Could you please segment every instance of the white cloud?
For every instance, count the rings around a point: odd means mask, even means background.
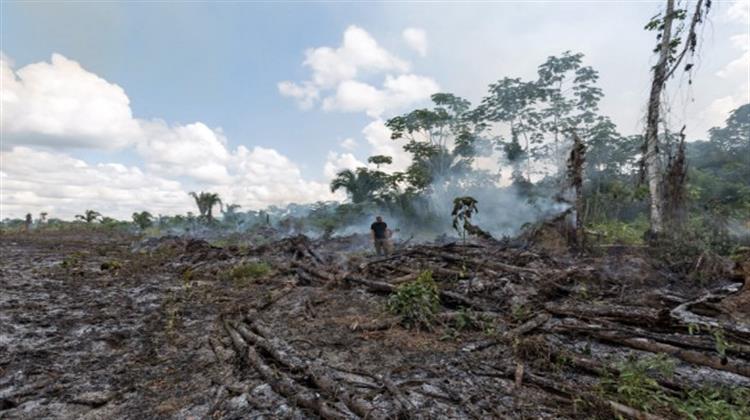
[[[408,46],[417,52],[423,57],[427,55],[428,42],[426,33],[423,29],[415,28],[408,28],[403,31],[402,35],[404,39]]]
[[[226,167],[230,154],[226,148],[227,141],[220,130],[212,130],[201,122],[171,127],[162,121],[142,122],[145,135],[142,141],[138,143],[137,150],[147,163],[148,168],[157,173],[173,176],[189,176],[200,182],[221,183],[230,181]]]
[[[218,191],[235,202],[242,204],[244,208],[261,208],[272,204],[281,205],[292,202],[301,203],[309,203],[334,199],[336,196],[330,192],[328,184],[304,180],[297,165],[275,150],[256,146],[250,150],[240,145],[232,157],[234,171],[236,175],[234,181],[227,185],[216,187]]]
[[[750,1],[745,0],[741,0],[733,3],[727,11],[726,15],[729,20],[740,23],[747,23],[750,18]]]
[[[312,79],[319,87],[330,88],[342,81],[355,78],[360,71],[373,72],[388,71],[405,72],[409,70],[409,63],[393,55],[378,45],[374,38],[366,31],[356,26],[352,25],[345,30],[341,47],[335,49],[328,47],[309,49],[306,53],[305,65],[311,68],[313,73]]]
[[[229,149],[228,142],[220,128],[211,128],[201,122],[173,125],[161,120],[144,120],[133,118],[128,98],[123,89],[82,68],[79,63],[54,53],[51,61],[31,64],[13,72],[10,59],[2,55],[2,135],[9,145],[2,152],[2,217],[19,217],[28,212],[48,211],[51,217],[69,217],[90,207],[110,216],[127,217],[133,211],[145,209],[154,212],[182,212],[193,207],[187,190],[209,190],[219,192],[226,201],[241,204],[245,209],[261,208],[272,204],[281,205],[292,202],[305,203],[336,198],[325,183],[305,180],[296,164],[275,150],[259,147]],[[92,165],[56,150],[71,147],[94,149],[131,147],[143,160],[143,169],[114,163]],[[28,146],[43,146],[50,150],[39,150]]]
[[[345,138],[340,144],[340,146],[346,150],[347,150],[351,151],[356,149],[358,145],[356,141],[354,139],[350,138]]]
[[[3,164],[2,173],[2,188],[0,192],[0,219],[7,217],[20,217],[28,212],[35,215],[45,210],[51,217],[71,218],[87,209],[94,209],[107,216],[123,218],[129,218],[133,211],[147,210],[155,214],[183,212],[192,208],[191,200],[179,182],[144,173],[141,169],[113,163],[92,165],[63,153],[36,150],[28,147],[17,146],[1,152]]]
[[[344,32],[342,44],[338,48],[326,47],[313,48],[306,51],[306,58],[303,65],[311,69],[311,79],[303,82],[281,81],[277,86],[282,95],[296,99],[301,108],[309,109],[321,100],[324,111],[364,112],[373,117],[377,117],[386,112],[424,100],[439,89],[437,83],[429,77],[405,73],[409,71],[409,63],[397,57],[378,45],[374,38],[363,29],[352,25]],[[411,28],[404,32],[407,42],[417,46],[426,52],[426,37],[423,31]],[[364,75],[371,75],[388,73],[381,88],[359,79]]]
[[[362,132],[365,138],[371,147],[371,155],[385,155],[393,158],[393,163],[382,168],[386,172],[404,171],[411,162],[411,157],[407,152],[402,149],[406,142],[404,139],[391,140],[391,131],[385,125],[383,119],[376,119],[367,125]]]
[[[277,84],[279,92],[284,96],[295,98],[299,106],[303,109],[311,109],[319,97],[319,90],[312,82],[304,82],[300,85],[290,81],[282,81]]]
[[[349,112],[365,112],[370,116],[375,118],[380,117],[385,111],[393,111],[412,104],[428,99],[430,95],[440,90],[438,85],[432,78],[410,74],[396,76],[387,76],[383,85],[383,89],[379,89],[369,84],[353,80],[344,81],[338,86],[335,95],[326,98],[323,102],[323,110],[334,110]]]
[[[347,169],[353,170],[359,167],[365,167],[368,165],[358,160],[352,153],[343,153],[329,152],[324,168],[324,176],[329,180],[334,178],[338,172]]]
[[[58,54],[53,54],[50,61],[31,64],[14,71],[10,60],[4,56],[0,56],[0,68],[2,72],[2,118],[0,123],[6,144],[36,144],[60,147],[82,147],[108,149],[124,147],[134,141],[140,134],[138,124],[132,117],[129,100],[123,89],[83,69],[78,63]]]
[[[730,42],[733,47],[739,49],[741,52],[740,56],[729,63],[717,73],[718,76],[726,79],[736,77],[740,78],[747,77],[747,75],[750,70],[750,38],[748,34],[738,34],[730,37]]]
[[[716,126],[722,126],[732,111],[742,105],[750,102],[750,36],[747,32],[734,35],[729,38],[730,44],[740,53],[737,57],[729,62],[715,74],[733,86],[732,93],[712,100],[698,115],[698,123],[703,131]],[[728,16],[734,20],[746,23],[750,17],[750,2],[736,2],[728,11]]]
[[[281,81],[277,86],[279,91],[282,95],[296,99],[301,108],[309,109],[319,100],[321,91],[336,88],[340,83],[354,79],[362,73],[375,73],[387,71],[400,72],[405,72],[409,70],[409,63],[397,57],[378,45],[374,38],[364,30],[351,24],[345,31],[341,45],[337,48],[327,47],[311,48],[306,51],[303,65],[311,69],[312,73],[310,80],[299,83],[288,81]]]

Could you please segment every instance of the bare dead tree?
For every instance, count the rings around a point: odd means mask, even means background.
[[[687,14],[687,7],[675,9],[675,0],[667,0],[665,12],[662,19],[654,19],[645,28],[659,30],[658,40],[659,44],[656,49],[659,55],[658,61],[653,68],[653,78],[648,103],[647,123],[644,147],[643,164],[650,195],[650,229],[652,234],[659,235],[664,231],[664,217],[663,170],[659,147],[659,136],[658,130],[660,119],[660,108],[662,94],[667,81],[688,55],[694,55],[697,45],[697,29],[711,5],[710,0],[698,0],[695,4],[687,35],[684,39],[679,36],[680,28],[674,33],[675,21],[684,20]],[[692,63],[687,63],[685,70],[692,68]],[[679,50],[679,54],[673,54]]]
[[[585,160],[586,147],[574,128],[571,132],[573,140],[573,146],[570,153],[567,164],[569,184],[574,189],[575,195],[575,199],[574,203],[576,216],[575,219],[575,237],[576,245],[581,249],[584,245],[585,239],[583,213],[584,215],[583,184],[583,167]]]
[[[670,228],[678,230],[683,226],[686,215],[686,204],[687,194],[686,190],[687,168],[687,163],[685,153],[685,126],[683,126],[680,135],[680,140],[675,152],[669,154],[664,181],[664,196],[665,214]]]

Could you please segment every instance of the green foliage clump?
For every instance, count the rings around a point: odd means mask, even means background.
[[[685,400],[674,400],[674,407],[676,411],[686,418],[694,420],[738,420],[750,418],[750,390],[744,389],[727,390],[706,388],[703,389],[687,391]]]
[[[246,284],[248,281],[267,276],[271,271],[270,265],[265,262],[259,261],[252,261],[239,264],[229,269],[223,273],[225,277],[235,282],[236,284],[241,285]]]
[[[648,228],[648,222],[644,217],[640,217],[631,222],[626,222],[615,219],[609,219],[596,223],[592,223],[590,227],[592,231],[596,232],[601,236],[602,242],[629,245],[641,245],[644,241],[644,235]]]
[[[403,323],[410,327],[417,327],[430,328],[439,309],[440,304],[438,287],[432,276],[432,272],[428,270],[423,272],[413,281],[404,284],[398,287],[396,291],[389,299],[387,303],[387,309],[392,313],[401,316]]]
[[[637,359],[629,359],[616,365],[619,373],[616,377],[606,376],[601,380],[600,387],[602,392],[609,397],[616,399],[629,406],[647,412],[651,412],[656,408],[664,408],[669,406],[670,399],[661,388],[655,376],[658,374],[669,377],[674,373],[675,361],[664,355],[655,356]]]
[[[64,258],[60,265],[62,268],[69,269],[80,266],[82,262],[83,255],[79,252],[74,252]]]

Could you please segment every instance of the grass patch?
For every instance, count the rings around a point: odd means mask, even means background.
[[[270,265],[262,261],[252,261],[239,264],[234,266],[223,273],[223,277],[232,281],[239,286],[243,286],[249,283],[250,281],[264,277],[269,275],[272,270]]]
[[[419,327],[430,329],[440,306],[439,294],[437,286],[432,276],[432,272],[428,270],[423,272],[413,281],[404,284],[398,287],[395,293],[390,296],[387,303],[387,308],[389,312],[401,316],[403,323],[408,327]]]

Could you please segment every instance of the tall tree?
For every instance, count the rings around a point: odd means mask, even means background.
[[[705,3],[705,13],[703,0],[698,0],[695,5],[687,35],[684,39],[680,36],[683,29],[680,25],[675,31],[675,23],[683,21],[687,15],[687,5],[683,8],[675,8],[675,0],[666,0],[666,6],[663,16],[657,15],[646,25],[646,29],[658,31],[657,39],[659,43],[655,50],[658,54],[657,64],[653,68],[653,75],[648,104],[643,160],[645,173],[650,195],[650,229],[652,234],[658,235],[664,232],[664,213],[665,207],[663,193],[663,168],[659,145],[659,125],[661,121],[660,111],[662,94],[667,81],[688,55],[692,56],[695,52],[697,45],[697,25],[703,21],[704,15],[710,9],[710,0]],[[688,63],[684,70],[689,71],[692,67],[692,63]]]
[[[340,171],[330,184],[331,191],[335,192],[343,188],[354,204],[361,204],[369,201],[374,202],[390,187],[394,186],[393,178],[387,174],[381,171],[373,171],[363,167],[353,170],[346,170]]]
[[[142,230],[146,229],[152,225],[154,217],[147,211],[143,211],[139,212],[134,212],[132,215],[132,219],[135,224]]]
[[[418,109],[403,115],[392,118],[385,123],[392,132],[391,139],[407,139],[404,149],[412,155],[412,163],[405,173],[407,182],[416,190],[423,190],[438,180],[445,180],[470,169],[474,157],[480,154],[484,150],[481,134],[485,126],[479,115],[471,110],[470,101],[448,93],[438,93],[431,96],[435,106],[431,109]]]
[[[75,216],[75,218],[86,222],[87,223],[91,223],[95,221],[101,217],[101,214],[98,212],[90,209],[85,211],[82,215],[80,214]]]
[[[205,219],[209,222],[213,222],[213,216],[212,212],[214,206],[221,204],[221,199],[217,193],[203,192],[197,194],[194,192],[190,192],[189,195],[193,197],[199,210],[200,216]]]

